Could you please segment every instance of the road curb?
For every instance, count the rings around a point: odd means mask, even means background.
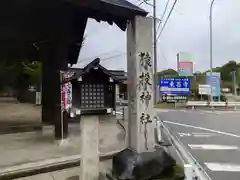
[[[30,132],[37,132],[42,130],[42,126],[43,125],[35,123],[37,124],[35,124],[17,125],[7,125],[1,124],[0,131],[0,135],[13,134],[21,133]]]
[[[72,156],[67,156],[63,157],[44,160],[36,162],[32,162],[14,166],[3,168],[0,169],[0,179],[3,180],[9,180],[11,179],[25,177],[43,173],[51,172],[53,171],[80,166],[81,156],[82,155],[70,155]],[[121,151],[122,149],[118,150],[105,153],[100,153],[99,159],[102,161],[111,159],[114,155]]]

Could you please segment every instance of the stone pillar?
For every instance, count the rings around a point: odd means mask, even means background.
[[[138,152],[154,151],[154,146],[155,142],[154,135],[154,126],[152,122],[153,118],[153,75],[152,52],[152,19],[143,17],[136,16],[128,25],[127,34],[127,50],[128,90],[128,105],[129,109],[128,142],[128,146]]]
[[[82,156],[80,170],[81,168],[80,175],[80,180],[98,180],[99,174],[99,149],[98,151],[99,143],[99,116],[95,115],[87,115],[85,116],[81,116],[80,126],[81,132],[81,154]]]

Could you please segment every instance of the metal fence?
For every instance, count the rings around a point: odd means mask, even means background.
[[[231,108],[237,110],[240,106],[240,102],[222,102],[224,101],[217,102],[211,101],[213,102],[203,101],[188,101],[185,105],[185,107],[191,107],[192,109],[204,107],[205,108]]]
[[[124,120],[124,116],[125,118],[126,116],[125,112],[126,114],[126,109],[125,109],[128,105],[128,101],[126,100],[119,100],[121,101],[117,101],[116,104],[116,119],[119,120]]]
[[[116,109],[116,119],[119,120],[124,120],[124,106],[117,106]]]

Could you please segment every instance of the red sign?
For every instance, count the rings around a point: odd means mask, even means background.
[[[72,86],[71,82],[69,82],[61,84],[61,93],[62,107],[62,111],[69,111],[69,110],[72,106]],[[62,74],[62,77],[63,81],[68,78],[72,76],[74,74],[69,73],[66,73]]]
[[[186,67],[192,67],[193,65],[193,63],[191,62],[181,62],[180,60],[179,64],[179,68]]]
[[[178,70],[179,76],[192,76],[193,74],[193,62],[189,61],[182,61],[178,62]]]

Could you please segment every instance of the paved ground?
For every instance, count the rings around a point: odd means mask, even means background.
[[[181,140],[189,150],[192,155],[197,159],[207,172],[213,180],[239,180],[240,172],[240,111],[214,111],[216,112],[197,110],[161,110],[160,116],[167,124],[172,130]]]
[[[33,104],[20,103],[8,102],[10,103],[0,102],[0,123],[13,122],[17,123],[32,122],[41,122],[41,106],[37,106]]]
[[[18,165],[26,163],[38,161],[48,159],[80,154],[80,129],[79,124],[74,124],[70,126],[69,131],[70,131],[69,144],[65,146],[61,146],[57,145],[54,141],[53,128],[46,128],[43,134],[36,132],[22,133],[3,135],[0,136],[0,169],[8,167],[14,165]],[[125,134],[121,127],[115,123],[117,121],[101,121],[99,130],[100,134],[100,140],[99,138],[100,145],[99,149],[100,153],[104,153],[117,150],[124,148],[125,144]]]
[[[18,180],[78,180],[78,177],[80,173],[80,169],[79,167],[75,167],[75,168],[66,169],[58,171],[54,171],[54,172],[40,174],[32,176],[20,178],[15,179]]]
[[[47,173],[40,174],[32,176],[15,179],[18,180],[79,180],[80,171],[80,167],[75,167],[73,168],[72,168],[56,171],[51,172]],[[105,171],[111,168],[111,162],[110,160],[108,161],[100,162],[100,172],[107,172]]]
[[[0,134],[6,134],[20,132],[27,132],[39,130],[41,129],[41,106],[37,106],[33,104],[20,103],[14,102],[2,102],[2,100],[0,97]]]

